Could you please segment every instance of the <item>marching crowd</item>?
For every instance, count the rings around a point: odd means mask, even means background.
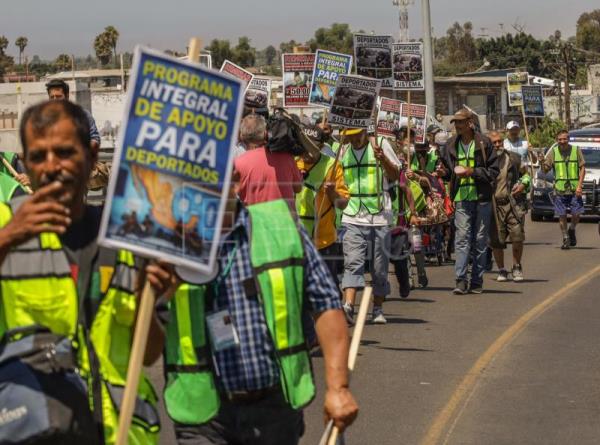
[[[372,324],[386,324],[384,301],[390,295],[389,266],[391,262],[403,299],[409,295],[411,286],[426,286],[425,247],[435,245],[443,260],[455,256],[455,294],[483,293],[484,274],[492,254],[499,268],[498,281],[523,281],[524,226],[533,161],[556,174],[554,208],[560,219],[564,250],[576,244],[575,228],[583,208],[581,198],[585,166],[580,150],[568,143],[568,132],[559,132],[556,145],[538,160],[521,137],[519,122],[508,123],[506,139],[500,132],[480,133],[475,115],[462,108],[453,117],[454,136],[435,126],[428,127],[426,143],[414,143],[414,131],[398,127],[396,138],[384,138],[364,129],[344,129],[335,134],[325,115],[315,125],[292,119],[287,124],[302,131],[305,151],[275,150],[265,110],[249,109],[242,121],[234,162],[234,178],[219,247],[217,276],[206,284],[181,283],[169,264],[138,258],[127,251],[97,246],[101,209],[85,203],[91,172],[107,171],[96,163],[100,139],[90,114],[69,101],[65,82],[48,83],[49,101],[30,107],[21,118],[22,159],[3,152],[0,213],[0,332],[5,338],[0,358],[0,381],[13,384],[12,402],[42,395],[52,408],[39,404],[36,421],[9,431],[12,443],[39,436],[37,443],[95,443],[114,443],[139,294],[147,281],[161,297],[151,327],[145,362],[148,366],[163,356],[165,379],[164,404],[174,424],[178,444],[298,444],[304,428],[302,410],[316,395],[309,348],[319,345],[324,357],[326,391],[324,413],[342,430],[354,421],[359,408],[348,386],[348,325],[353,324],[356,294],[367,285],[367,273],[373,290]],[[158,443],[157,397],[147,377],[141,379],[129,444]],[[508,239],[511,243],[513,258],[510,276],[503,259]],[[62,372],[59,380],[49,378],[56,369]],[[416,266],[418,280],[410,279]],[[574,216],[567,225],[567,211]]]

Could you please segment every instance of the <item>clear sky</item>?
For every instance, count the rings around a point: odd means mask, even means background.
[[[258,49],[290,40],[303,41],[309,39],[317,28],[336,22],[349,23],[354,31],[359,29],[398,36],[398,12],[390,0],[257,0],[251,2],[236,0],[23,0],[10,1],[3,0],[0,4],[0,32],[10,40],[9,53],[15,56],[18,51],[13,41],[22,34],[30,39],[25,53],[31,56],[36,54],[44,58],[54,58],[60,53],[85,55],[93,53],[92,39],[108,25],[116,26],[121,35],[117,51],[130,51],[137,42],[163,49],[184,49],[189,36],[197,35],[207,42],[214,38],[226,38],[236,41],[238,36],[247,35]],[[516,22],[536,37],[547,37],[557,28],[566,36],[574,35],[576,22],[580,14],[600,7],[599,0],[431,0],[432,20],[435,35],[442,35],[454,21],[473,23],[475,34],[501,35],[500,23],[504,24],[504,30],[514,32],[512,25]],[[409,17],[411,37],[421,37],[420,0],[416,0],[410,11]]]

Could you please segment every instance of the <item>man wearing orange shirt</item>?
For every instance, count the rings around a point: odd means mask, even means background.
[[[302,156],[297,159],[297,165],[304,178],[301,192],[296,195],[296,210],[299,218],[313,240],[315,245],[324,259],[337,285],[340,260],[342,258],[337,238],[336,209],[342,210],[347,206],[350,194],[345,183],[342,164],[333,158],[321,153],[318,162],[311,162],[307,156]],[[325,136],[318,126],[305,127],[303,131],[315,144],[319,149],[323,149]]]

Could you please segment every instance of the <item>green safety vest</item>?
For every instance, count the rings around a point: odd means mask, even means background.
[[[315,395],[315,389],[310,359],[303,331],[302,316],[304,293],[304,248],[295,222],[285,201],[277,200],[249,206],[250,222],[250,249],[251,261],[269,334],[273,342],[280,375],[281,384],[286,401],[293,409],[299,409],[311,402]],[[207,299],[206,285],[199,286],[181,285],[170,303],[170,315],[167,327],[165,403],[169,416],[178,423],[197,425],[207,422],[219,412],[220,402],[215,376],[212,370],[212,360],[205,322]]]
[[[425,169],[425,172],[430,173],[434,173],[437,164],[438,158],[436,151],[431,151],[427,153]],[[421,170],[418,160],[418,155],[415,153],[411,158],[411,170],[416,171]]]
[[[331,174],[332,169],[336,163],[335,159],[321,154],[319,161],[311,167],[303,183],[303,187],[300,193],[296,194],[296,211],[301,223],[302,223],[310,235],[314,237],[315,224],[317,221],[316,210],[315,207],[317,194],[325,181],[326,177]],[[334,209],[334,205],[332,203],[328,208],[322,209],[318,219],[322,219],[326,214]]]
[[[576,189],[579,181],[579,164],[576,146],[570,146],[570,152],[569,157],[565,159],[562,155],[558,146],[553,147],[554,161],[555,181],[554,186],[557,191],[560,192],[572,191]]]
[[[12,198],[15,191],[21,187],[20,183],[11,176],[7,174],[0,172],[0,202],[8,202]]]
[[[11,166],[16,156],[16,153],[12,152],[0,152],[0,157],[4,158]],[[10,175],[10,171],[8,170],[0,158],[0,173],[4,173],[8,175]]]
[[[350,193],[350,200],[343,214],[350,216],[354,216],[358,214],[361,208],[365,208],[370,214],[379,214],[383,208],[383,172],[379,171],[379,184],[377,181],[377,171],[378,165],[370,142],[363,152],[361,159],[357,159],[354,151],[350,146],[345,152],[341,162],[344,169],[344,177]],[[380,143],[383,138],[379,138],[378,143]],[[377,198],[381,195],[381,199]]]
[[[458,185],[458,190],[454,199],[455,202],[462,201],[478,201],[478,195],[474,177],[468,177],[466,178],[460,178]],[[475,168],[475,141],[473,140],[469,145],[466,152],[462,142],[459,143],[458,151],[457,155],[458,155],[457,161],[459,166]]]
[[[68,336],[77,348],[80,371],[90,380],[91,374],[87,349],[79,313],[80,297],[71,274],[69,263],[58,236],[53,233],[43,233],[10,250],[0,268],[0,336],[7,330],[30,325],[41,325],[60,335]],[[100,282],[98,274],[94,273],[91,278],[91,297],[97,296],[101,299],[99,307],[91,326],[89,337],[98,358],[102,392],[102,404],[105,440],[106,445],[115,443],[118,423],[118,408],[121,403],[128,365],[137,301],[135,290],[137,275],[133,254],[127,251],[120,250],[108,289],[104,295],[100,295]],[[132,425],[129,432],[129,445],[157,444],[160,427],[156,409],[157,397],[149,381],[142,375]],[[13,208],[0,202],[0,227],[4,227],[11,219]],[[91,380],[88,385],[91,402],[93,395]],[[17,200],[12,202],[14,209],[21,203]]]

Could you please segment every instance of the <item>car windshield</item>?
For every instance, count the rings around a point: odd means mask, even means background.
[[[583,155],[585,159],[585,163],[586,167],[591,168],[600,168],[600,146],[596,147],[592,147],[580,146]]]

